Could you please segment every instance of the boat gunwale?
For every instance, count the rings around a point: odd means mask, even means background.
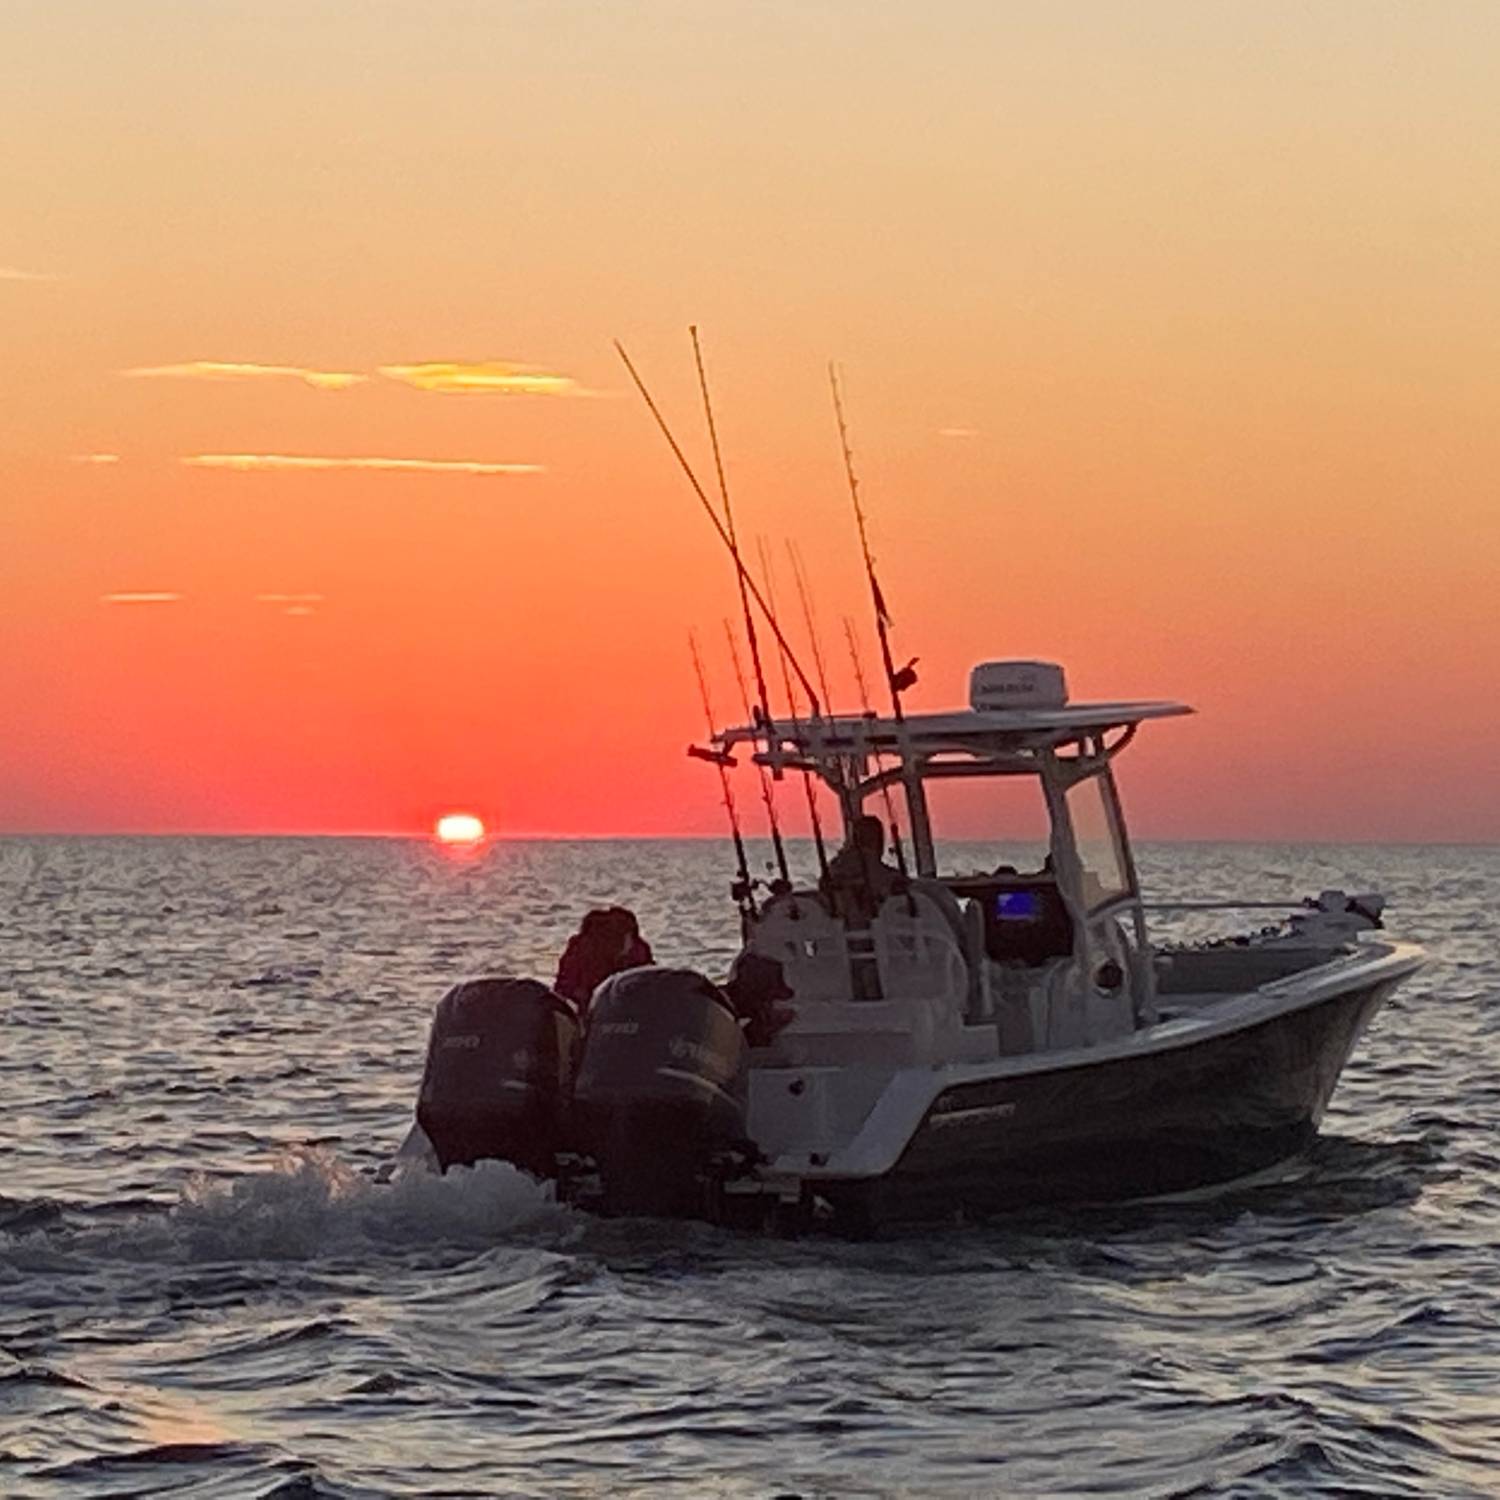
[[[1383,940],[1379,944],[1365,943],[1355,951],[1247,991],[1227,992],[1210,1017],[1177,1017],[1094,1046],[1000,1058],[993,1061],[895,1069],[852,1141],[816,1165],[779,1156],[766,1165],[768,1178],[794,1177],[809,1182],[882,1177],[894,1167],[939,1096],[953,1088],[1098,1068],[1193,1048],[1304,1011],[1357,990],[1395,984],[1423,967],[1426,955],[1418,944]],[[764,1068],[766,1074],[798,1074],[796,1067]]]

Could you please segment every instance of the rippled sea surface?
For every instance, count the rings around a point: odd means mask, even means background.
[[[1208,1198],[930,1231],[869,1243],[774,1241],[651,1221],[597,1222],[553,1205],[532,1182],[498,1165],[384,1188],[371,1179],[408,1127],[431,1007],[449,982],[483,971],[550,974],[564,938],[590,903],[631,904],[661,958],[720,969],[734,943],[725,850],[711,843],[515,843],[461,858],[398,840],[0,840],[0,1496],[793,1495],[1495,1495],[1500,1477],[1500,849],[1148,846],[1142,864],[1156,893],[1186,897],[1304,894],[1329,885],[1386,891],[1391,929],[1427,944],[1432,961],[1379,1017],[1347,1069],[1317,1149],[1273,1176]]]

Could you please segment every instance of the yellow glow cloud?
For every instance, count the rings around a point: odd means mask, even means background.
[[[72,462],[92,466],[104,466],[117,464],[119,460],[119,455],[111,453],[91,453],[72,456]]]
[[[543,466],[523,463],[492,463],[462,460],[437,460],[373,457],[330,457],[265,454],[202,454],[185,456],[180,462],[191,467],[234,470],[238,472],[359,470],[444,473],[489,476],[535,475],[545,472]]]
[[[424,391],[464,394],[503,394],[561,396],[592,395],[571,378],[532,366],[502,361],[477,362],[429,362],[416,364],[381,366],[378,372],[383,376]]]
[[[295,379],[320,390],[342,390],[364,382],[369,378],[359,373],[318,371],[301,367],[237,362],[194,361],[180,364],[131,368],[121,373],[128,378],[163,378],[220,381],[271,379]]]
[[[119,605],[162,604],[179,602],[183,596],[174,592],[119,592],[102,595],[100,600],[106,604]]]
[[[938,429],[937,435],[944,438],[953,439],[966,439],[978,436],[978,429],[963,427],[945,427]]]

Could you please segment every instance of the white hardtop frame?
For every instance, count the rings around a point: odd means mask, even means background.
[[[1123,820],[1108,763],[1131,741],[1140,722],[1192,713],[1188,705],[1167,701],[1136,701],[885,717],[874,715],[781,719],[725,729],[712,737],[722,752],[746,743],[754,747],[752,760],[777,774],[791,770],[819,776],[839,798],[846,834],[869,798],[897,783],[905,790],[913,847],[914,874],[931,880],[939,877],[923,782],[942,778],[1032,775],[1042,779],[1052,826],[1051,847],[1056,872],[1066,900],[1069,886],[1082,884],[1065,796],[1069,787],[1096,775],[1105,783],[1111,823],[1127,867]],[[1081,888],[1073,894],[1086,906]]]
[[[902,1061],[949,1062],[968,1056],[1039,1050],[1126,1033],[1155,1020],[1153,961],[1139,886],[1110,764],[1144,721],[1192,712],[1175,701],[1132,701],[1095,704],[1047,704],[892,717],[874,715],[773,719],[719,731],[712,739],[719,752],[749,745],[754,762],[779,774],[790,771],[818,776],[838,797],[846,837],[873,799],[903,793],[910,839],[909,888],[883,904],[868,925],[846,923],[815,893],[784,892],[746,920],[746,946],[782,962],[799,1009],[780,1049],[806,1062],[874,1061],[876,1051],[903,1053]],[[924,785],[940,778],[1036,777],[1050,822],[1048,864],[1034,876],[975,877],[938,869]],[[988,957],[983,914],[972,895],[994,902],[1005,888],[1034,893],[1067,909],[1063,946],[1044,958],[997,964]],[[862,962],[878,970],[880,1003],[856,998],[850,972]],[[1020,1017],[1021,1036],[1004,1038],[995,1024],[1001,1016]],[[876,1032],[892,1033],[877,1049]]]

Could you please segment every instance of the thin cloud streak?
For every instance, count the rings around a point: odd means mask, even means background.
[[[486,477],[504,477],[542,474],[546,471],[542,465],[522,463],[496,463],[462,460],[438,460],[374,457],[331,457],[264,454],[200,454],[183,457],[180,462],[191,467],[228,470],[237,472],[314,471],[348,470],[456,474]]]
[[[62,279],[59,274],[48,272],[36,272],[9,266],[0,266],[0,281],[35,282],[39,283],[54,282]]]
[[[296,366],[259,364],[247,362],[193,361],[186,363],[128,369],[120,373],[127,378],[204,380],[221,382],[244,380],[295,380],[319,390],[343,390],[367,381],[369,377],[360,373],[316,370]]]
[[[73,455],[70,459],[74,463],[87,466],[105,466],[118,464],[120,460],[120,455],[112,453],[92,453],[88,454]]]
[[[379,366],[379,375],[423,391],[451,394],[491,394],[577,397],[595,395],[569,377],[534,366],[504,361],[432,362]]]
[[[165,604],[180,602],[184,596],[174,592],[119,592],[101,595],[101,602],[111,605],[132,605]]]
[[[273,593],[255,594],[255,603],[275,607],[281,615],[296,617],[309,617],[314,615],[325,601],[325,596],[320,593]]]
[[[942,438],[953,439],[969,439],[979,435],[978,429],[963,427],[945,427],[937,430],[937,435]]]
[[[488,394],[566,397],[588,397],[602,394],[585,388],[569,376],[532,365],[507,361],[434,361],[379,366],[378,376],[422,391],[446,394]],[[200,360],[173,364],[132,368],[120,372],[125,378],[174,379],[219,382],[266,380],[295,380],[320,390],[344,390],[373,380],[368,373],[318,370],[297,366],[249,362]]]

